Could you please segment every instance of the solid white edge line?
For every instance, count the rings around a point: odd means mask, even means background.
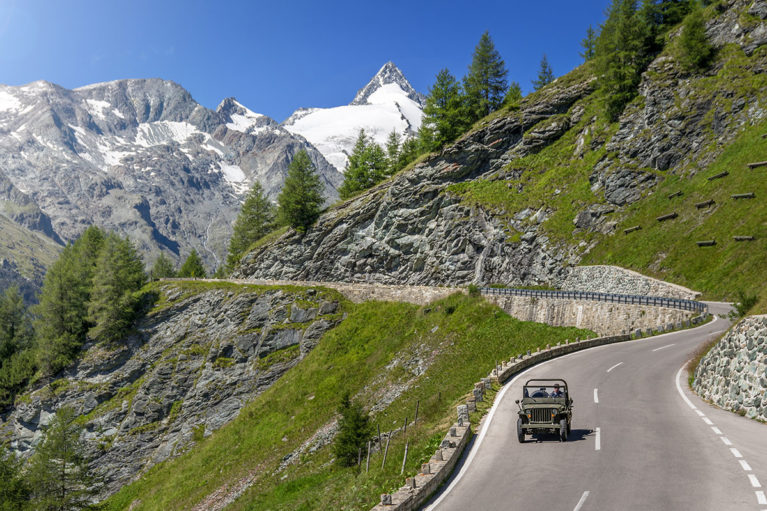
[[[614,369],[623,364],[623,362],[619,362],[608,369],[607,370],[606,372],[609,373]]]
[[[689,362],[688,360],[679,370],[676,375],[675,380],[676,387],[680,395],[688,406],[693,410],[697,410],[696,406],[695,406],[682,390],[681,386],[679,382],[679,378],[682,372],[685,368]]]
[[[461,469],[450,484],[432,504],[422,511],[432,511],[452,490],[463,477],[478,451],[495,414],[507,391],[515,381],[531,370],[539,368],[552,362],[580,354],[591,349],[612,345],[610,344],[578,351],[548,360],[532,366],[524,370],[516,375],[504,385],[499,394],[497,394],[495,400],[479,434]],[[678,334],[680,332],[669,332],[658,336],[654,336],[650,338],[643,338],[626,341],[616,344],[625,345],[631,343],[644,342],[662,337]],[[695,328],[687,331],[696,330],[700,328],[709,327],[718,321],[720,317],[713,315],[714,319],[710,322]],[[691,403],[687,397],[682,394],[682,396],[691,408],[695,409],[695,406]],[[681,390],[677,381],[677,387],[681,394]]]
[[[602,428],[598,427],[595,430],[596,434],[595,441],[595,450],[601,450],[601,429]]]
[[[739,458],[743,458],[742,454],[736,448],[732,447],[730,450],[734,457]]]
[[[767,497],[765,497],[765,495],[763,491],[755,491],[756,497],[757,495],[758,504],[762,505],[766,505],[767,503]]]
[[[652,350],[652,352],[656,352],[660,350],[674,346],[675,346],[675,343],[671,343],[673,344],[666,345]]]
[[[754,474],[748,474],[748,477],[752,487],[757,488],[761,488],[761,484],[757,478]]]
[[[584,492],[579,501],[575,507],[573,511],[579,511],[582,507],[588,497],[590,493],[590,491],[584,491]]]
[[[598,393],[598,389],[595,388],[594,391],[594,403],[597,404],[599,403]]]
[[[742,467],[744,471],[752,471],[752,469],[748,463],[744,460],[739,460],[739,462]]]

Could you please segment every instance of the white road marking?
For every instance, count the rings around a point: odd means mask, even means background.
[[[595,388],[594,391],[594,401],[597,405],[599,403],[598,394],[598,389]]]
[[[708,418],[704,416],[702,419],[706,424],[710,426],[713,425],[713,422]]]
[[[737,449],[733,447],[734,448],[730,448],[731,453],[737,458],[743,458],[742,454]]]
[[[724,434],[719,429],[718,427],[712,426],[711,428],[715,434],[720,435]]]
[[[767,505],[767,497],[765,497],[765,495],[763,491],[756,491],[755,493],[757,497],[758,503],[758,504],[763,505]]]
[[[598,426],[596,429],[595,448],[595,450],[600,450],[601,448],[601,430]]]
[[[682,366],[677,373],[675,380],[676,385],[678,392],[683,399],[690,408],[699,412],[696,407],[690,400],[683,391],[679,383],[679,378],[681,373],[686,365]]]
[[[748,474],[748,477],[752,487],[757,488],[761,488],[761,484],[757,478],[754,474]]]
[[[724,436],[720,436],[721,439],[726,446],[732,446],[732,442],[726,437]]]
[[[706,415],[703,412],[697,409],[695,409],[696,414],[701,417],[703,417]]]
[[[673,343],[671,344],[657,348],[652,350],[654,352],[656,352],[663,349],[671,347],[675,345],[675,343]]]
[[[619,362],[608,369],[607,370],[606,372],[609,373],[614,369],[623,364],[623,362]]]
[[[748,463],[744,460],[739,460],[739,462],[742,467],[744,471],[752,471],[752,469]]]
[[[575,507],[573,511],[579,511],[582,507],[588,497],[590,493],[590,491],[584,491],[584,492],[579,501]]]

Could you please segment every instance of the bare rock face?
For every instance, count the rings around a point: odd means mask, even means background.
[[[149,265],[161,251],[178,261],[195,248],[211,270],[224,259],[233,221],[239,211],[243,195],[255,181],[261,183],[269,197],[276,198],[294,153],[306,149],[325,184],[325,193],[329,201],[335,200],[342,177],[305,139],[289,133],[268,117],[252,112],[230,98],[213,111],[200,106],[182,86],[159,79],[114,81],[70,90],[42,81],[18,87],[0,86],[0,196],[6,216],[23,227],[42,233],[58,244],[75,240],[88,225],[95,224],[131,237]]]
[[[93,469],[106,482],[101,497],[111,494],[141,471],[185,451],[197,441],[235,418],[244,404],[268,388],[315,347],[321,336],[341,320],[337,293],[320,288],[292,289],[242,287],[212,288],[196,292],[169,283],[161,289],[167,305],[142,321],[136,334],[111,347],[92,345],[87,349],[78,365],[61,378],[24,396],[16,408],[0,420],[0,432],[11,440],[11,447],[23,456],[29,456],[55,411],[62,406],[72,406],[78,414],[85,415],[85,438]]]

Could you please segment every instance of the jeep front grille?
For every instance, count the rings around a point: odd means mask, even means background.
[[[553,415],[551,414],[556,412],[556,409],[543,408],[530,408],[531,415],[530,420],[533,423],[551,423]]]

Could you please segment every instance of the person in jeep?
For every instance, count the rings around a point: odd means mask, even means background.
[[[557,382],[555,385],[554,383],[554,389],[550,395],[550,397],[564,397],[564,394],[560,388],[560,386]]]

